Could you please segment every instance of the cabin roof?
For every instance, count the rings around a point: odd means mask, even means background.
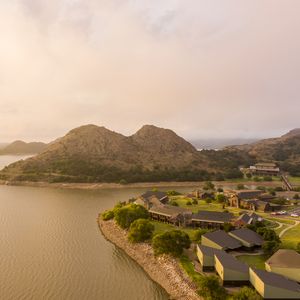
[[[157,206],[154,206],[149,209],[150,214],[151,213],[155,213],[168,216],[174,216],[180,214],[190,214],[192,213],[188,210],[184,208],[168,205],[161,205]]]
[[[265,284],[276,287],[289,290],[292,291],[299,292],[300,294],[300,286],[297,282],[290,280],[283,276],[275,273],[269,272],[262,270],[251,268],[252,270],[261,281]]]
[[[231,249],[236,249],[241,247],[243,245],[238,240],[232,237],[224,231],[220,230],[218,230],[216,231],[207,233],[202,236],[210,240],[215,243],[224,248]]]
[[[229,235],[236,237],[251,244],[256,244],[254,245],[261,246],[263,243],[263,238],[258,234],[252,230],[251,230],[247,228],[242,228],[240,229],[239,229],[229,232]]]
[[[230,213],[223,212],[207,211],[200,211],[197,213],[193,213],[192,216],[192,220],[201,221],[210,221],[222,223],[226,223],[230,222],[233,217],[234,216]]]
[[[298,253],[294,250],[284,249],[280,249],[269,258],[269,259],[265,262],[271,266],[278,267],[289,268],[293,268],[300,269],[300,254]]]
[[[249,270],[249,268],[248,266],[231,255],[223,251],[219,251],[221,252],[215,253],[215,256],[219,261],[225,269],[227,269],[234,270],[239,272],[248,274]]]
[[[202,245],[198,244],[200,245],[197,245],[199,249],[203,254],[207,256],[214,257],[215,254],[221,252],[225,252],[222,250],[218,249]]]
[[[148,191],[140,196],[145,199],[147,199],[152,197],[156,197],[160,200],[164,198],[168,197],[167,193],[159,191]]]

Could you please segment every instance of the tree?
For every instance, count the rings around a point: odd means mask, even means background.
[[[266,241],[263,243],[262,248],[264,252],[264,254],[270,256],[274,254],[279,248],[280,244],[281,243],[275,240],[271,240],[273,241]]]
[[[238,184],[237,186],[237,190],[241,190],[245,189],[245,188],[244,184]]]
[[[224,191],[224,189],[220,187],[217,189],[218,194],[219,193],[223,193]]]
[[[274,230],[269,228],[263,227],[258,227],[256,231],[258,234],[262,236],[265,241],[275,241],[280,242],[279,236],[278,236]]]
[[[195,242],[200,242],[201,240],[202,235],[203,235],[210,231],[209,229],[197,229],[194,233],[192,237],[192,240]]]
[[[194,198],[192,202],[193,205],[198,205],[198,200]]]
[[[298,242],[297,247],[296,249],[299,254],[300,252],[300,242]]]
[[[143,219],[138,219],[131,223],[128,236],[129,241],[136,243],[138,242],[142,242],[148,240],[152,237],[155,228],[154,226],[149,220]]]
[[[300,199],[300,197],[298,193],[296,193],[293,197],[293,199],[297,200]]]
[[[214,190],[215,189],[215,185],[210,181],[206,181],[203,187],[204,190]]]
[[[203,276],[203,277],[200,284],[200,288],[198,292],[200,296],[207,300],[222,300],[226,299],[227,295],[225,288],[220,285],[218,277],[214,276]]]
[[[191,204],[192,206],[192,203],[189,199],[186,203],[186,205],[190,206]]]
[[[104,212],[101,214],[102,219],[105,221],[110,220],[114,218],[114,212],[113,210],[109,210]]]
[[[178,230],[172,230],[164,233],[155,235],[152,240],[152,244],[154,251],[155,255],[168,254],[169,254],[173,256],[178,257],[183,253],[183,249],[188,249],[190,246],[191,242],[189,236],[185,232]]]
[[[233,228],[234,230],[234,226],[230,223],[224,223],[223,228],[225,232],[228,232],[232,230]]]
[[[147,219],[149,216],[148,211],[143,206],[135,204],[128,204],[130,205],[123,206],[120,208],[115,209],[114,213],[116,222],[120,227],[124,229],[128,229],[130,227],[131,223],[138,219]]]
[[[246,177],[249,179],[253,178],[252,177],[252,174],[250,173],[246,173]]]
[[[216,201],[219,203],[225,203],[226,201],[226,196],[223,194],[217,194],[216,197]]]
[[[170,205],[175,206],[179,206],[177,202],[175,200],[171,200],[169,203]]]
[[[234,293],[232,297],[232,300],[261,300],[263,299],[254,289],[244,286],[246,287],[241,288],[238,292]]]

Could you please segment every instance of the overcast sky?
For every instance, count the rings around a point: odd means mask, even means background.
[[[172,129],[186,138],[263,137],[279,135],[290,129],[300,126],[299,110],[300,106],[300,0],[294,0],[162,0],[4,0],[0,0],[0,141],[9,141],[17,139],[49,141],[80,125],[91,123],[102,125],[127,135],[132,134],[144,124],[152,124]]]

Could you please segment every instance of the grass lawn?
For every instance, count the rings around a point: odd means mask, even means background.
[[[284,224],[283,226],[277,229],[276,227],[274,230],[277,234],[278,235],[285,229],[290,225]]]
[[[282,218],[278,218],[266,217],[268,216],[264,217],[268,220],[277,222],[289,225],[294,225],[295,223],[295,221],[288,219]]]
[[[189,235],[190,239],[193,239],[195,231],[197,230],[190,228],[177,227],[171,224],[164,223],[156,221],[151,221],[151,222],[154,226],[155,227],[154,234],[160,234],[171,230],[175,230],[176,229],[181,230],[185,232]]]
[[[181,266],[192,280],[199,286],[200,286],[201,282],[202,275],[195,271],[194,265],[193,264],[187,256],[183,255],[182,255],[180,259],[180,264]]]
[[[252,267],[256,267],[255,268],[264,270],[265,268],[265,262],[267,259],[267,257],[263,255],[240,255],[242,256],[238,256],[237,259],[243,262]]]
[[[300,177],[290,177],[288,178],[291,183],[300,184]]]
[[[295,227],[289,230],[285,233],[281,239],[282,243],[281,247],[283,248],[296,249],[298,243],[300,243],[300,224]]]

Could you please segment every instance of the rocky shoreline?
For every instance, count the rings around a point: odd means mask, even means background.
[[[126,231],[117,226],[113,220],[107,221],[102,221],[99,215],[98,221],[99,227],[105,238],[124,251],[142,267],[152,280],[156,282],[164,288],[170,296],[170,299],[183,300],[197,300],[202,299],[196,292],[196,286],[189,278],[180,267],[177,260],[168,256],[155,257],[151,246],[145,243],[133,244],[128,241]]]
[[[199,188],[203,186],[205,182],[157,182],[135,183],[126,184],[110,183],[53,183],[43,182],[21,181],[10,181],[0,180],[0,185],[17,186],[39,187],[52,188],[75,189],[91,190],[112,189],[137,188],[164,188],[166,187],[171,188],[182,187]],[[234,188],[239,182],[222,181],[215,182],[213,181],[214,184],[218,186],[225,186]],[[278,182],[274,181],[275,182],[259,182],[259,185],[267,186],[270,187],[278,185]],[[240,182],[246,185],[258,185],[258,182],[248,181],[246,182]]]

